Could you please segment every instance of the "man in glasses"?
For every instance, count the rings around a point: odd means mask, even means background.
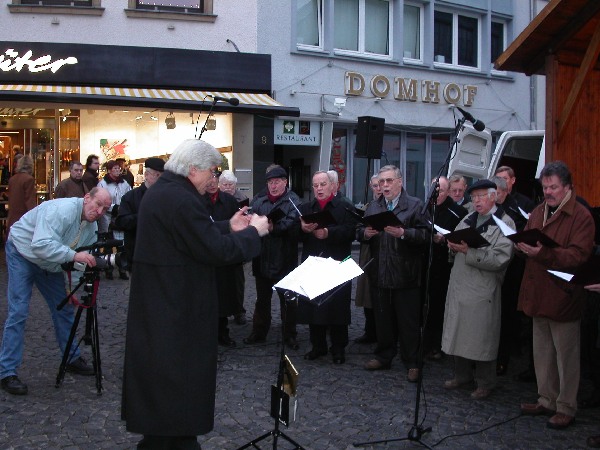
[[[513,244],[502,232],[496,220],[501,220],[514,230],[514,221],[496,203],[496,184],[489,180],[479,180],[469,188],[474,210],[459,223],[455,230],[471,228],[478,233],[490,244],[479,248],[470,247],[463,240],[459,243],[448,242],[448,247],[455,255],[448,288],[445,311],[442,340],[442,349],[446,354],[454,356],[455,370],[454,378],[444,383],[444,388],[453,389],[476,382],[477,386],[471,394],[472,399],[482,399],[488,397],[496,385],[496,362],[500,332],[501,304],[501,287],[504,276],[513,254]]]
[[[408,381],[413,382],[418,381],[419,375],[417,360],[419,341],[419,328],[423,258],[427,241],[428,213],[422,214],[423,204],[420,199],[410,196],[403,187],[401,170],[392,165],[386,165],[378,172],[378,180],[382,193],[380,198],[371,202],[365,212],[365,217],[391,210],[403,225],[387,226],[380,231],[370,226],[359,225],[357,233],[358,241],[369,242],[374,261],[367,269],[372,292],[372,299],[376,325],[377,345],[374,358],[368,361],[364,367],[368,370],[390,369],[392,361],[398,351],[399,342],[401,358],[408,371]]]

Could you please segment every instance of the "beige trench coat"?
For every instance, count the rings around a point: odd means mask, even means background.
[[[447,354],[478,361],[492,361],[496,359],[500,334],[501,312],[501,287],[505,272],[513,254],[513,243],[503,235],[498,226],[490,224],[482,236],[492,245],[478,249],[469,248],[466,255],[462,253],[456,254],[450,278],[446,301],[442,341],[442,350]],[[501,220],[514,229],[514,221],[505,213]],[[469,227],[464,221],[472,215],[468,214],[458,225],[456,230]]]

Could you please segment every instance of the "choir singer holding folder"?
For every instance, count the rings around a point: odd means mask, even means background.
[[[363,223],[357,227],[357,236],[359,241],[368,242],[374,261],[366,270],[371,288],[373,308],[375,315],[377,342],[375,357],[364,364],[367,370],[390,369],[392,360],[397,354],[399,341],[401,358],[408,371],[408,382],[418,382],[419,374],[417,361],[419,342],[420,307],[423,260],[428,239],[429,213],[421,214],[424,205],[420,199],[410,196],[403,187],[401,170],[392,165],[386,165],[378,172],[378,181],[382,191],[382,197],[370,203],[365,213],[365,217],[391,210],[403,225],[396,226],[385,226],[381,232]]]
[[[356,220],[347,208],[347,203],[336,195],[336,186],[325,171],[318,171],[313,175],[312,184],[315,198],[311,202],[300,205],[299,210],[302,216],[300,223],[300,239],[303,243],[302,262],[312,255],[341,261],[350,255],[352,242],[355,235]],[[320,305],[305,301],[298,302],[297,323],[309,323],[312,348],[304,357],[308,360],[314,360],[328,353],[326,335],[329,328],[332,359],[335,364],[343,364],[345,360],[345,348],[348,343],[348,327],[351,317],[350,305],[351,295],[351,284],[347,283],[341,287],[323,295],[329,298]],[[330,219],[320,224],[319,222],[307,223],[303,218],[322,212],[330,212]]]

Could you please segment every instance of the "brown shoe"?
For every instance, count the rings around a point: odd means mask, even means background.
[[[600,448],[600,435],[596,435],[598,436],[592,436],[588,437],[586,442],[588,447],[596,448]]]
[[[419,369],[417,368],[411,368],[408,370],[407,379],[408,381],[414,383],[418,381],[419,377]]]
[[[460,382],[460,381],[456,379],[453,379],[445,381],[443,387],[446,389],[451,390],[456,389],[469,383],[470,383],[470,381],[466,382]]]
[[[521,413],[524,415],[536,416],[541,415],[554,415],[556,412],[538,403],[522,403],[520,406]]]
[[[548,420],[547,425],[548,428],[557,429],[565,429],[574,423],[575,417],[560,413],[557,413]]]
[[[483,399],[487,397],[491,394],[492,390],[490,389],[480,388],[478,388],[470,394],[470,398],[477,400]]]
[[[387,370],[391,368],[391,364],[387,362],[387,364],[382,362],[377,359],[371,359],[364,365],[364,369],[372,371],[377,370]]]

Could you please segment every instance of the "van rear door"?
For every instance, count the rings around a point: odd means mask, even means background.
[[[459,133],[456,146],[452,153],[448,171],[448,177],[455,174],[476,179],[487,178],[491,159],[492,136],[490,132],[487,128],[480,132],[475,130],[469,123],[465,123]]]

